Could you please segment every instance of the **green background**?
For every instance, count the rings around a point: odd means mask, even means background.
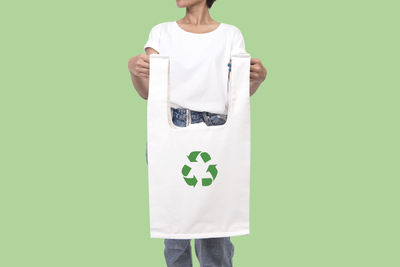
[[[251,98],[252,136],[251,202],[250,235],[230,238],[235,245],[234,266],[313,267],[400,266],[399,195],[399,66],[398,1],[329,1],[313,0],[293,1],[217,0],[209,13],[217,21],[235,25],[242,31],[248,53],[261,60],[268,71],[267,79]],[[146,133],[146,101],[138,95],[131,82],[127,66],[129,58],[142,53],[151,27],[161,22],[181,19],[186,10],[177,8],[175,1],[41,1],[9,1],[2,3],[0,12],[1,44],[0,114],[1,118],[0,160],[0,266],[48,267],[127,266],[165,266],[162,239],[150,239],[149,228],[147,167],[145,159]],[[199,266],[194,254],[194,266]]]

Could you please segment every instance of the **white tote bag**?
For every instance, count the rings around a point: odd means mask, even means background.
[[[250,99],[249,92],[250,54],[246,53],[231,55],[231,71],[229,81],[229,104],[227,121],[222,125],[207,126],[204,122],[193,124],[189,124],[186,128],[173,125],[169,102],[169,69],[170,59],[168,55],[156,54],[150,54],[150,63],[149,92],[147,104],[147,133],[150,234],[151,238],[191,239],[236,236],[249,234],[250,166]]]

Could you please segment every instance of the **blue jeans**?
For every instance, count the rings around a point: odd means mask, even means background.
[[[234,254],[234,246],[229,237],[222,237],[220,238],[207,238],[195,239],[194,243],[196,255],[200,263],[200,267],[233,267],[232,259]],[[164,239],[164,255],[167,267],[193,267],[192,258],[191,239]],[[209,126],[218,125],[223,125],[226,121],[226,116],[215,115],[211,115],[205,120],[201,112],[191,111],[191,123],[197,123],[204,122]],[[172,121],[176,126],[183,127],[187,127],[187,121],[186,112],[181,109],[171,109],[172,117]],[[146,144],[146,164],[148,159],[147,152],[147,141]]]

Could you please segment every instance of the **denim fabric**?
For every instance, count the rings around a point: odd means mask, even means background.
[[[234,254],[234,246],[229,237],[224,237],[220,238],[210,238],[194,239],[195,253],[200,264],[200,267],[232,267],[233,265],[232,259]],[[167,267],[193,267],[192,256],[191,239],[164,239],[164,255]]]
[[[218,114],[214,113],[206,112],[195,111],[191,110],[191,123],[198,123],[202,122],[206,123],[207,126],[212,126],[221,125],[225,123],[227,119],[227,115],[223,114]],[[171,108],[171,110],[172,120],[175,125],[181,127],[185,127],[186,125],[186,110],[182,108]]]
[[[200,267],[233,267],[232,259],[234,254],[234,246],[229,237],[223,237],[221,238],[207,238],[195,239],[195,253],[200,263]],[[191,239],[164,239],[164,255],[167,267],[193,267],[192,256]],[[198,123],[203,122],[210,126],[221,125],[225,123],[227,116],[205,112],[201,112],[191,111],[191,123]],[[171,108],[172,122],[177,126],[182,127],[186,127],[186,113],[184,109],[175,109]],[[148,162],[147,147],[147,140],[146,143],[146,163]],[[209,115],[209,120],[205,122],[205,114]]]

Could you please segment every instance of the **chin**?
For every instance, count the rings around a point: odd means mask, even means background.
[[[185,2],[186,1],[178,0],[176,2],[177,7],[181,8],[186,7]]]

